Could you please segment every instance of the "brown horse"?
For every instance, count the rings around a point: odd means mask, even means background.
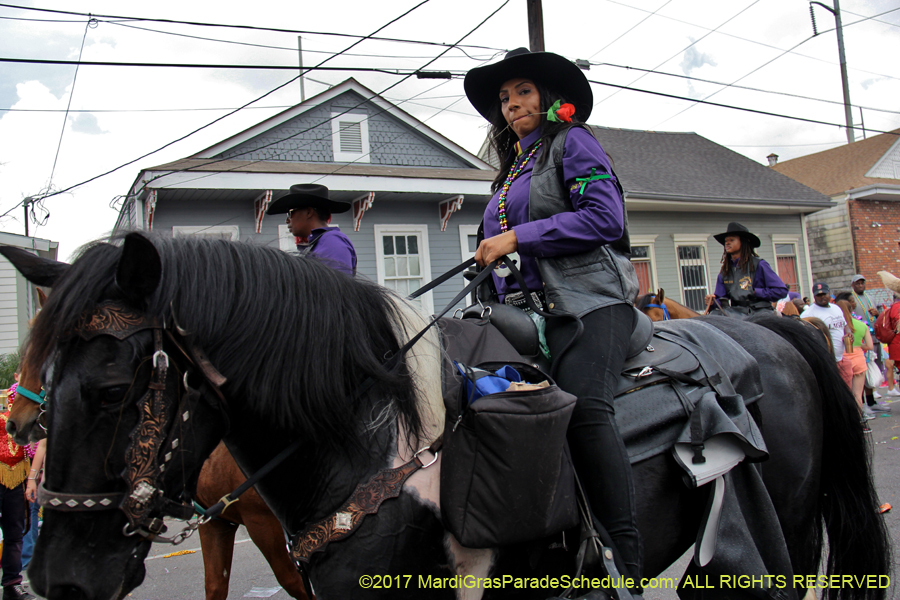
[[[239,525],[244,525],[253,541],[268,562],[278,582],[290,596],[299,600],[309,600],[302,578],[290,559],[282,526],[254,488],[250,488],[218,518],[200,526],[199,530],[204,566],[206,600],[225,600],[228,595],[235,536]],[[203,465],[197,484],[196,502],[204,507],[211,506],[247,480],[224,444],[220,443]],[[46,437],[44,406],[18,393],[16,399],[10,407],[7,431],[16,442],[23,445]],[[20,365],[19,390],[29,390],[39,394],[42,389],[39,366],[35,367],[24,360]],[[39,291],[42,306],[45,296]]]
[[[656,294],[648,294],[638,298],[635,304],[636,308],[644,313],[653,321],[660,321],[674,319],[683,319],[701,316],[697,312],[666,297],[664,289],[660,288]]]

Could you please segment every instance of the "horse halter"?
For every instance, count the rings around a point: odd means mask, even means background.
[[[664,314],[664,320],[671,320],[671,317],[667,308],[664,302],[661,304],[651,303],[646,305],[646,308],[658,308],[662,310]],[[654,300],[657,296],[653,295]]]
[[[161,481],[166,468],[182,444],[174,430],[178,419],[187,422],[191,416],[189,408],[170,420],[165,402],[166,382],[170,360],[163,348],[163,331],[171,334],[153,318],[117,303],[106,302],[99,305],[92,313],[83,315],[73,332],[86,341],[105,335],[124,340],[141,331],[150,330],[153,334],[152,375],[146,392],[138,401],[139,421],[131,434],[125,457],[126,465],[122,478],[127,486],[127,491],[116,493],[92,493],[82,494],[50,491],[41,483],[39,494],[41,504],[52,510],[78,512],[120,509],[129,521],[122,530],[125,536],[139,535],[151,541],[178,544],[191,535],[204,520],[200,519],[188,523],[184,530],[170,538],[160,537],[166,530],[162,517],[150,517],[156,508],[164,515],[183,520],[191,519],[194,514],[193,504],[175,502],[165,497]],[[184,384],[188,396],[200,393],[188,386],[186,372]],[[163,445],[171,437],[170,441],[164,451]]]

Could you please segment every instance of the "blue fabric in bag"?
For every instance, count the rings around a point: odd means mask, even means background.
[[[486,395],[507,391],[512,382],[522,382],[522,377],[518,371],[511,366],[507,365],[494,372],[479,369],[466,366],[454,361],[455,366],[465,379],[466,395],[470,403]]]

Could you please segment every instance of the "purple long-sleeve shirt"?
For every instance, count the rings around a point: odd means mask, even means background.
[[[521,270],[528,288],[532,291],[541,290],[543,285],[534,257],[553,257],[580,253],[620,239],[624,230],[623,203],[614,178],[589,181],[581,194],[581,183],[575,179],[590,177],[592,167],[597,175],[612,173],[608,158],[597,140],[587,131],[581,128],[573,128],[568,132],[562,161],[563,175],[574,211],[559,213],[543,220],[529,221],[529,193],[533,166],[539,155],[547,149],[542,145],[511,185],[506,198],[507,227],[515,230],[521,259]],[[490,200],[484,212],[484,234],[486,239],[501,233],[498,206],[499,190]],[[502,279],[494,275],[494,281],[501,298],[509,291],[519,289],[512,276]],[[520,148],[528,149],[541,135],[539,128],[520,141]],[[526,158],[527,152],[518,156],[519,163]]]
[[[330,266],[353,277],[357,264],[357,258],[354,246],[347,236],[336,227],[325,227],[313,229],[310,235],[310,243],[316,243],[310,252]],[[304,245],[298,245],[298,250],[303,250]]]
[[[754,278],[754,294],[761,300],[773,302],[777,301],[787,296],[788,292],[788,288],[776,273],[772,269],[764,259],[760,259]],[[727,298],[727,290],[723,282],[723,278],[720,272],[717,279],[715,291],[716,298]],[[732,265],[736,266],[738,261],[732,259]]]

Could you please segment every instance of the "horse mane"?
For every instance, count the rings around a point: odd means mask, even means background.
[[[142,309],[169,325],[174,321],[189,333],[228,381],[221,389],[236,406],[269,416],[279,427],[287,427],[314,443],[343,448],[360,440],[362,423],[383,424],[400,418],[405,424],[414,444],[422,429],[416,388],[404,358],[391,372],[382,363],[402,345],[398,337],[410,332],[409,316],[402,314],[397,296],[367,280],[351,278],[311,258],[302,258],[267,247],[219,240],[149,236],[162,261],[162,279]],[[39,365],[55,351],[63,333],[72,331],[82,315],[102,300],[122,298],[114,279],[122,251],[120,238],[87,247],[58,281],[31,334],[28,350]],[[355,391],[368,377],[377,382],[365,399],[352,398]]]

